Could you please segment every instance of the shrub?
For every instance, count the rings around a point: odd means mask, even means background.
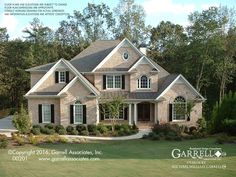
[[[121,125],[119,124],[115,124],[114,127],[115,131],[119,131],[121,129]]]
[[[190,126],[192,127],[189,127],[189,133],[194,134],[194,132],[198,131],[196,130],[198,129],[194,126]]]
[[[138,128],[135,123],[133,123],[132,128],[134,130],[138,130]]]
[[[205,132],[206,130],[206,122],[204,118],[199,118],[197,121],[198,126],[198,130],[201,132]]]
[[[76,130],[80,133],[85,130],[86,130],[86,126],[82,124],[78,124],[76,127]]]
[[[31,131],[34,135],[38,135],[42,133],[41,132],[40,128],[34,127],[33,127]]]
[[[20,136],[16,136],[15,138],[15,142],[20,146],[24,145],[25,143],[25,139],[24,138]]]
[[[152,140],[160,140],[160,135],[155,133],[154,135],[153,133]]]
[[[42,133],[49,135],[51,135],[55,134],[55,130],[54,129],[50,129],[45,127],[41,129]]]
[[[54,125],[50,123],[49,124],[45,124],[45,126],[43,127],[50,129],[54,129]]]
[[[71,131],[70,134],[71,135],[78,135],[80,133],[75,129]]]
[[[216,143],[220,144],[227,143],[235,143],[236,141],[236,137],[231,137],[224,133],[224,134],[221,135],[217,138]]]
[[[6,135],[1,135],[0,133],[0,148],[6,148],[8,144],[8,140]]]
[[[41,130],[42,127],[39,125],[33,125],[32,128],[39,128]]]
[[[58,141],[58,142],[63,143],[67,143],[68,141],[68,139],[64,137],[60,137]]]
[[[67,133],[67,131],[63,128],[64,129],[59,129],[59,131],[57,133],[60,135],[66,135]]]
[[[120,136],[125,136],[126,135],[124,131],[120,130],[118,132],[119,137]]]
[[[56,133],[59,133],[59,130],[64,129],[65,129],[64,126],[60,125],[56,125],[55,128]]]
[[[108,130],[108,131],[112,131],[112,125],[106,125],[106,126]]]
[[[236,136],[236,120],[225,120],[223,124],[224,128],[224,133],[225,131],[228,135],[235,136]]]
[[[28,136],[28,139],[29,143],[35,145],[39,144],[40,141],[38,140],[41,140],[31,134]]]
[[[98,124],[97,129],[101,134],[105,134],[109,131],[108,130],[106,126],[102,124]]]
[[[91,124],[87,126],[89,132],[91,133],[95,133],[97,130],[97,126],[93,124]]]
[[[84,130],[79,134],[81,135],[88,136],[89,134],[90,133],[86,130]]]
[[[23,107],[23,105],[21,105],[20,111],[19,113],[15,113],[13,117],[13,120],[12,121],[14,126],[20,133],[24,133],[25,134],[30,132],[31,126],[31,121],[29,115],[28,115],[26,110]]]
[[[66,130],[68,134],[71,134],[72,131],[74,131],[74,127],[69,125],[70,126],[67,126]]]

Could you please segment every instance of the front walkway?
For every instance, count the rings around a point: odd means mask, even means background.
[[[140,129],[138,133],[133,135],[118,137],[104,137],[88,136],[72,135],[59,135],[68,139],[78,138],[90,140],[127,140],[140,139],[144,136],[142,135],[148,135],[151,131],[151,129]]]

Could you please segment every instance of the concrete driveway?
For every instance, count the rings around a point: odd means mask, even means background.
[[[13,117],[12,116],[8,116],[8,117],[0,119],[0,132],[2,132],[15,131],[16,130],[13,125],[12,123],[12,119]]]

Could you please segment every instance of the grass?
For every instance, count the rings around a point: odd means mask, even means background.
[[[78,151],[84,150],[91,151],[101,151],[102,155],[93,156],[101,159],[98,161],[54,162],[48,161],[38,161],[39,157],[62,157],[65,155],[35,155],[29,156],[27,161],[20,162],[12,161],[12,156],[7,153],[9,149],[1,150],[0,148],[0,177],[37,177],[41,176],[48,177],[60,177],[64,176],[75,177],[79,176],[86,177],[114,177],[112,176],[131,177],[167,176],[196,177],[210,177],[212,176],[217,177],[236,176],[236,144],[227,144],[219,145],[215,143],[215,138],[209,138],[207,139],[190,140],[181,142],[171,141],[159,141],[143,140],[121,141],[108,141],[93,142],[85,144],[45,144],[37,147],[28,145],[29,146],[9,148],[19,151],[38,150],[45,150],[49,152],[52,150],[63,151],[67,150]],[[207,162],[208,163],[218,165],[226,164],[227,168],[225,169],[173,169],[171,165],[184,164],[192,159],[173,159],[171,156],[171,152],[173,148],[187,149],[191,147],[221,147],[228,155],[220,160]],[[78,155],[67,155],[67,157],[78,157]]]

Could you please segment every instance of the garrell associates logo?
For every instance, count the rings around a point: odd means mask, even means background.
[[[186,150],[176,149],[178,148],[174,149],[173,149],[171,154],[174,159],[185,158],[200,159],[204,160],[208,160],[219,159],[225,156],[226,156],[226,152],[223,152],[221,148],[190,148]]]

